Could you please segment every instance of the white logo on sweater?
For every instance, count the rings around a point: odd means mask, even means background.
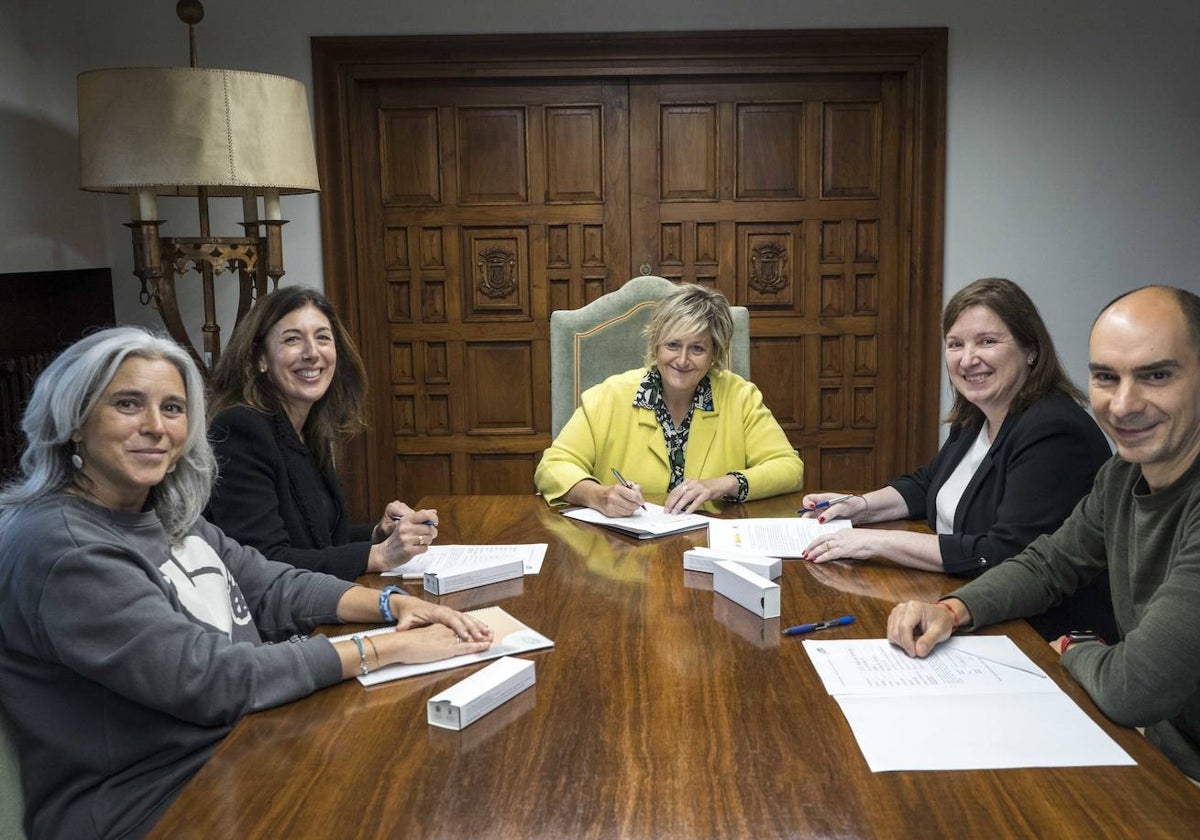
[[[232,579],[224,563],[207,542],[195,535],[185,537],[183,543],[172,546],[171,551],[175,562],[165,562],[159,569],[174,585],[183,606],[195,618],[229,635],[234,624],[245,625],[251,622],[250,612],[240,589]]]

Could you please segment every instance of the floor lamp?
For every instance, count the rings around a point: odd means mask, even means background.
[[[271,74],[197,67],[194,26],[203,18],[203,7],[195,0],[180,0],[176,13],[189,27],[190,67],[117,68],[84,72],[77,77],[82,190],[129,194],[135,273],[141,281],[141,302],[157,308],[170,335],[190,352],[206,371],[217,362],[220,352],[220,327],[216,320],[215,277],[227,271],[238,275],[238,322],[261,295],[274,288],[283,274],[281,195],[315,192],[319,189],[306,89],[299,81]],[[157,199],[159,195],[197,197],[199,237],[160,237]],[[202,352],[193,345],[179,308],[175,285],[192,270],[199,274],[203,298]],[[212,236],[209,219],[209,198],[240,197],[243,203],[243,236]]]

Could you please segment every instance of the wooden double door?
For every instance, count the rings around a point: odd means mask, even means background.
[[[398,495],[411,501],[430,493],[529,493],[534,469],[550,438],[548,324],[551,311],[581,306],[642,272],[712,286],[751,311],[751,375],[806,464],[807,487],[870,488],[933,451],[937,411],[937,310],[940,305],[940,230],[940,157],[933,147],[920,157],[920,130],[931,130],[917,94],[940,95],[936,82],[914,78],[913,65],[852,68],[782,66],[778,55],[753,74],[734,61],[677,59],[667,67],[645,68],[628,44],[649,55],[657,39],[630,37],[604,67],[580,68],[559,43],[555,62],[535,54],[548,43],[537,40],[448,39],[448,56],[427,55],[407,39],[317,42],[318,130],[327,148],[322,150],[327,288],[350,324],[368,366],[373,396],[370,432],[354,454],[352,492],[367,511]],[[458,51],[475,46],[493,62],[468,74]],[[924,59],[944,45],[944,34],[924,46]]]

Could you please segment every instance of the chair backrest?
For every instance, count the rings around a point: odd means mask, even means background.
[[[23,828],[24,802],[16,741],[6,713],[0,707],[0,838],[15,840],[22,840],[25,836]]]
[[[578,405],[580,392],[614,374],[642,366],[646,344],[643,333],[655,305],[677,285],[662,277],[643,275],[629,280],[621,287],[576,310],[559,310],[551,313],[550,328],[552,436],[557,436]],[[734,333],[732,341],[729,368],[747,379],[750,375],[749,312],[745,306],[732,306]]]

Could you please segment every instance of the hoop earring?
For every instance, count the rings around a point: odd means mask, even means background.
[[[81,471],[84,465],[84,461],[79,451],[79,443],[76,441],[72,441],[72,453],[70,457],[71,464],[76,471]]]

